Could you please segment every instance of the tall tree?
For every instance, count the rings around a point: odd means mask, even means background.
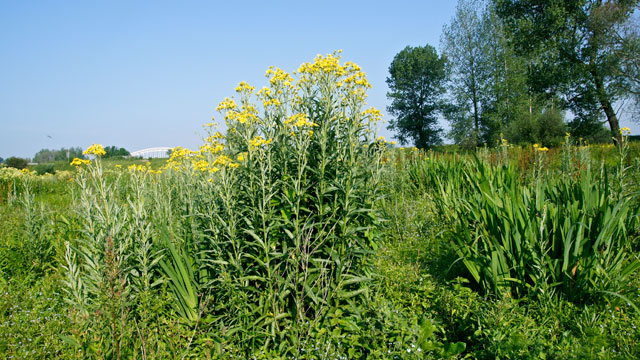
[[[572,1],[556,0],[495,0],[498,15],[505,21],[519,54],[538,53],[540,61],[531,64],[529,74],[530,83],[540,91],[544,91],[550,96],[562,94],[569,108],[579,117],[595,117],[604,113],[612,134],[619,139],[619,124],[614,105],[624,94],[621,90],[618,74],[621,66],[617,46],[610,46],[609,42],[613,30],[626,22],[637,7],[639,0],[576,0]]]
[[[397,118],[389,122],[389,129],[397,132],[397,137],[401,144],[412,142],[417,148],[425,148],[442,143],[441,134],[442,130],[438,125],[438,118],[446,109],[443,98],[447,76],[446,67],[447,59],[443,56],[439,56],[434,46],[426,45],[422,47],[414,47],[408,46],[395,56],[389,68],[389,76],[386,80],[390,90],[386,95],[391,101],[388,111]]]
[[[450,90],[458,109],[453,117],[449,119],[451,123],[453,136],[457,143],[465,141],[477,145],[481,142],[482,134],[482,98],[486,84],[488,67],[485,60],[487,49],[487,42],[482,30],[482,23],[481,12],[482,2],[475,0],[460,0],[456,8],[456,12],[450,23],[444,26],[441,41],[443,51],[450,63],[452,72]],[[469,125],[473,126],[469,130]]]
[[[527,81],[527,66],[532,60],[526,57],[517,55],[513,49],[502,21],[497,15],[493,4],[488,3],[482,12],[482,26],[480,31],[485,38],[486,50],[483,57],[487,71],[483,108],[483,115],[487,130],[486,140],[491,143],[497,140],[498,134],[504,132],[507,127],[527,117],[529,122],[533,122],[534,114],[542,110],[544,103],[537,94],[532,91]]]
[[[609,46],[614,48],[618,47],[617,53],[620,60],[620,66],[618,70],[618,74],[624,91],[626,91],[629,99],[632,103],[632,115],[635,121],[640,121],[640,15],[637,11],[627,23],[622,24],[613,30],[609,40]]]

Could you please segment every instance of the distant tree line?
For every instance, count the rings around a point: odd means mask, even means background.
[[[432,46],[408,47],[397,54],[389,68],[388,86],[391,103],[388,109],[395,118],[389,122],[389,128],[396,131],[401,143],[413,142],[417,147],[427,147],[441,143],[445,135],[461,146],[474,147],[484,144],[493,145],[503,136],[513,142],[534,143],[550,146],[561,142],[566,132],[593,142],[601,142],[620,137],[619,108],[624,103],[633,115],[640,111],[640,36],[637,13],[639,0],[579,0],[571,1],[549,0],[460,0],[450,23],[444,26],[441,41],[441,54]],[[450,133],[444,134],[437,124],[439,118],[446,119],[451,126]]]
[[[58,150],[43,149],[35,154],[33,161],[37,163],[46,163],[50,162],[71,160],[75,158],[84,159],[83,151],[81,147],[73,147],[69,148],[62,148]],[[124,148],[119,148],[115,146],[108,146],[104,148],[106,153],[102,158],[125,157],[130,155],[129,151]]]
[[[83,151],[81,147],[73,147],[69,148],[63,148],[56,150],[42,149],[35,154],[33,161],[37,163],[46,163],[50,162],[59,161],[71,160],[75,158],[79,158],[84,159]]]

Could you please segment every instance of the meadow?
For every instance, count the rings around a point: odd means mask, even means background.
[[[92,160],[77,159],[57,166],[55,174],[38,175],[31,170],[0,169],[0,353],[7,359],[45,358],[76,359],[442,359],[640,359],[639,188],[638,144],[630,142],[625,128],[621,145],[588,145],[568,134],[562,147],[514,146],[504,140],[494,147],[468,152],[400,148],[374,133],[381,112],[365,106],[366,91],[370,86],[357,64],[340,62],[338,55],[326,55],[302,65],[294,75],[273,67],[266,72],[268,85],[260,90],[241,82],[233,98],[227,98],[217,107],[228,129],[223,135],[214,122],[204,125],[203,145],[197,150],[175,148],[168,161],[103,160],[104,149],[97,143],[84,151]]]

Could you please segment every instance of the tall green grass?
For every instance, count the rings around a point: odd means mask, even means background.
[[[559,295],[578,303],[588,302],[602,295],[624,297],[628,280],[640,266],[636,250],[633,246],[637,232],[637,220],[638,210],[633,201],[635,195],[623,195],[613,192],[617,184],[605,171],[595,174],[588,168],[577,176],[547,173],[533,178],[522,174],[512,165],[492,165],[478,158],[471,160],[439,160],[431,159],[414,161],[408,168],[412,181],[420,189],[429,189],[437,210],[443,219],[451,225],[455,250],[471,278],[485,291],[501,296],[513,297]]]

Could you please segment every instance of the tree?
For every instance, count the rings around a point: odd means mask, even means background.
[[[640,121],[640,14],[636,14],[626,23],[620,25],[612,31],[612,35],[608,38],[610,47],[618,47],[617,53],[620,60],[620,66],[618,70],[618,75],[622,84],[623,90],[627,92],[629,98],[632,102],[632,116],[635,121]]]
[[[412,142],[417,148],[427,148],[442,143],[441,135],[442,129],[437,125],[438,117],[446,111],[447,107],[442,100],[445,90],[445,83],[447,78],[446,65],[446,58],[438,55],[434,47],[426,45],[422,47],[414,47],[408,46],[395,56],[389,68],[389,76],[386,80],[390,90],[386,95],[391,101],[388,111],[397,119],[389,121],[389,129],[397,132],[397,137],[401,144]]]
[[[29,162],[25,159],[16,157],[10,157],[5,160],[5,164],[9,167],[11,167],[22,170],[23,169],[27,167],[28,163]]]
[[[456,106],[456,111],[450,113],[449,121],[451,125],[450,138],[463,147],[475,147],[482,143],[495,144],[508,125],[516,121],[533,122],[534,107],[541,104],[536,95],[531,92],[527,83],[526,72],[528,60],[524,57],[516,55],[510,42],[502,21],[497,15],[492,3],[481,0],[459,0],[455,14],[450,23],[444,26],[441,41],[443,53],[450,62],[451,74],[449,86],[452,101]],[[522,118],[527,111],[529,119]]]
[[[481,4],[478,0],[460,0],[456,8],[456,12],[450,24],[444,26],[441,41],[443,52],[450,64],[451,71],[450,86],[451,93],[458,109],[450,120],[452,127],[452,134],[457,143],[464,142],[481,144],[482,111],[484,110],[481,104],[488,77],[488,71],[486,59],[487,49],[487,42],[483,32],[480,8]]]
[[[56,161],[69,161],[74,158],[84,159],[85,157],[82,153],[82,148],[78,147],[72,147],[68,149],[64,148],[57,150],[42,149],[37,153],[35,155],[33,161],[39,163],[46,163]]]
[[[574,1],[554,0],[495,0],[498,15],[505,21],[519,54],[540,54],[539,61],[531,64],[529,72],[530,83],[538,90],[546,93],[551,97],[555,95],[564,95],[565,103],[577,117],[591,118],[604,115],[609,125],[612,135],[619,138],[619,122],[613,105],[625,95],[620,84],[619,74],[621,67],[618,44],[611,44],[611,38],[615,30],[629,19],[638,4],[639,0],[578,0]]]
[[[130,156],[130,152],[124,148],[118,148],[115,146],[108,146],[104,148],[106,153],[103,158],[117,157],[121,157]]]

